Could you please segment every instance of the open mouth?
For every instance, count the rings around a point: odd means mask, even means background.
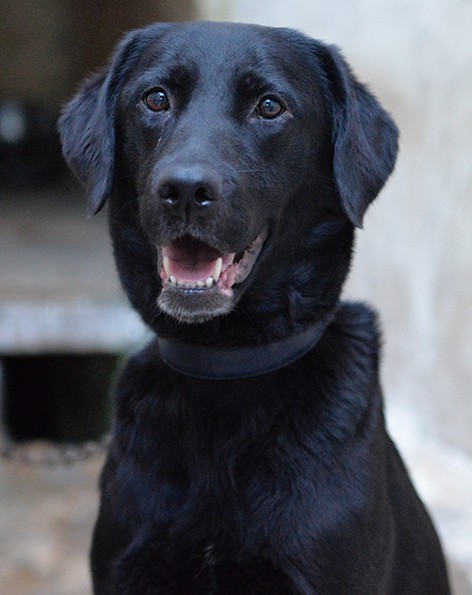
[[[189,235],[182,236],[163,246],[157,246],[158,262],[163,288],[158,300],[161,309],[180,321],[189,322],[201,322],[218,315],[227,313],[234,307],[234,287],[244,282],[251,273],[264,244],[268,233],[262,231],[244,251],[226,253]]]
[[[223,253],[209,245],[188,235],[180,237],[169,244],[159,248],[162,264],[160,274],[164,287],[169,286],[184,290],[199,290],[203,292],[213,289],[217,289],[228,297],[232,297],[232,289],[234,285],[241,283],[248,277],[262,248],[266,234],[259,234],[255,240],[242,252]]]

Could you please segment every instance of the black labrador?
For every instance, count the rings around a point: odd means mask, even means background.
[[[156,24],[130,33],[120,44],[107,69],[86,81],[65,109],[59,125],[66,159],[87,190],[90,213],[96,213],[109,198],[109,221],[118,270],[130,302],[155,333],[155,340],[128,361],[117,385],[112,442],[101,480],[101,505],[92,545],[92,575],[96,595],[280,594],[441,595],[449,593],[444,560],[434,528],[385,429],[379,374],[379,334],[375,315],[366,305],[339,303],[340,290],[349,268],[355,227],[361,227],[364,213],[393,169],[397,151],[397,128],[375,98],[354,76],[338,50],[291,30],[232,24]]]

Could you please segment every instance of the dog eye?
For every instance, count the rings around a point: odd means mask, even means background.
[[[154,112],[158,112],[165,111],[170,108],[170,103],[167,95],[163,89],[159,88],[154,88],[144,94],[143,101],[147,108]]]
[[[285,108],[279,100],[274,97],[268,96],[261,99],[257,106],[256,110],[256,114],[260,117],[267,119],[272,119],[276,118],[282,114],[285,110]]]

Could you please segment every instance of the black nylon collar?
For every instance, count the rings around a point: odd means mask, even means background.
[[[266,344],[239,347],[217,348],[196,345],[168,338],[158,338],[158,343],[162,360],[172,369],[182,374],[199,379],[220,380],[242,379],[265,374],[284,367],[294,362],[310,351],[320,339],[329,321],[324,320],[311,326],[301,333],[292,335],[285,339]]]

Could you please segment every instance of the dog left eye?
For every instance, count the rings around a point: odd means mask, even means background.
[[[165,111],[170,108],[170,102],[168,97],[166,93],[163,89],[159,88],[154,88],[147,92],[143,96],[143,101],[147,108],[154,112],[158,112]]]
[[[261,99],[258,104],[256,108],[256,114],[260,117],[266,119],[274,119],[281,115],[285,110],[285,108],[281,102],[276,97],[268,96]]]

